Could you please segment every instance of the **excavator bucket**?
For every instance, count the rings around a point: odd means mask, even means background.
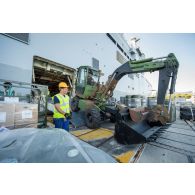
[[[117,117],[117,121],[115,125],[115,137],[118,142],[122,144],[134,144],[147,142],[151,136],[155,134],[159,129],[160,128],[159,126],[155,126],[153,127],[147,122],[146,117],[146,112],[138,111],[135,110],[137,109],[132,110],[127,108],[124,110],[119,112],[118,116]]]

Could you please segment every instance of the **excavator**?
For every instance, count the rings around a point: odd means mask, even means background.
[[[115,122],[115,137],[119,143],[127,144],[131,144],[145,142],[160,128],[158,127],[166,124],[169,120],[169,116],[171,104],[171,95],[174,93],[179,63],[177,59],[173,53],[169,53],[168,56],[156,58],[150,58],[134,61],[128,61],[117,68],[108,78],[105,84],[100,84],[101,71],[89,66],[79,66],[77,73],[76,90],[75,97],[72,99],[71,106],[72,111],[77,112],[81,112],[83,116],[87,127],[93,129],[99,128],[101,125],[101,121],[108,119],[113,122]],[[139,114],[141,120],[135,120],[135,114],[136,110],[133,111],[127,107],[120,108],[120,106],[112,105],[107,104],[108,100],[113,96],[113,92],[117,84],[122,77],[128,74],[131,74],[147,72],[153,72],[155,71],[159,71],[159,76],[157,100],[157,106],[152,109],[146,111],[146,115],[139,111],[136,114]],[[169,94],[170,92],[170,99],[168,108],[165,108],[165,97],[170,84]]]

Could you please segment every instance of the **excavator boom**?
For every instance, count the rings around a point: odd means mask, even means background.
[[[179,65],[178,61],[173,53],[171,53],[166,57],[154,58],[150,58],[138,61],[129,61],[122,65],[113,72],[109,77],[104,87],[104,90],[100,91],[102,92],[102,96],[101,98],[109,99],[113,94],[113,92],[119,80],[124,76],[128,74],[159,71],[159,75],[158,96],[157,103],[159,104],[163,104],[164,102],[165,96],[168,86],[171,77],[171,89],[170,94],[174,93],[174,88],[177,76],[177,72]]]

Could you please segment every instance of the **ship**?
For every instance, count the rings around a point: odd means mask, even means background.
[[[144,55],[141,50],[136,44],[138,39],[134,38],[128,41],[123,33],[2,33],[0,36],[0,78],[4,80],[9,80],[28,83],[34,83],[44,85],[48,85],[50,91],[56,94],[57,84],[62,81],[66,81],[71,88],[70,94],[73,96],[75,91],[74,86],[75,86],[76,70],[80,65],[87,65],[101,70],[102,72],[101,82],[105,82],[110,74],[119,66],[127,61],[142,59]],[[152,87],[143,74],[138,74],[128,75],[121,79],[116,88],[113,95],[116,100],[119,100],[121,96],[132,95],[139,95],[147,97],[151,91]]]

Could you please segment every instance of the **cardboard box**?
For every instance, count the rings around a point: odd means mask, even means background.
[[[15,113],[14,124],[15,128],[32,127],[37,127],[38,119],[38,104],[20,103],[16,104],[15,105]]]
[[[0,102],[0,127],[5,127],[9,129],[13,129],[14,127],[14,116],[15,108],[15,104],[11,103]]]

